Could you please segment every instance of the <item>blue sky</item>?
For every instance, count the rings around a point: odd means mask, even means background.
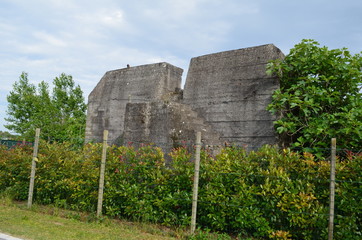
[[[128,64],[132,66],[165,61],[184,69],[184,79],[191,58],[211,53],[273,43],[287,54],[292,47],[303,39],[313,39],[332,49],[346,47],[353,53],[362,51],[362,0],[306,0],[302,1],[292,0],[100,0],[0,0],[0,131],[6,131],[4,127],[7,107],[6,97],[23,71],[27,72],[31,83],[36,85],[43,80],[50,83],[63,72],[72,75],[75,82],[80,85],[86,98],[107,70],[123,68]]]

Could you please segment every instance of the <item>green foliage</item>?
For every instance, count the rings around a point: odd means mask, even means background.
[[[0,131],[0,139],[6,140],[10,140],[10,139],[12,140],[19,139],[19,136],[14,135],[6,131]]]
[[[243,148],[230,147],[223,149],[215,158],[202,150],[201,159],[200,180],[197,225],[207,231],[198,231],[189,239],[230,239],[228,235],[236,236],[241,239],[325,239],[327,235],[329,198],[329,177],[330,165],[328,161],[319,159],[311,153],[298,154],[287,149],[281,150],[267,145],[258,151],[246,152]],[[110,216],[140,221],[159,223],[169,226],[180,226],[189,227],[191,219],[192,191],[194,165],[192,161],[193,153],[182,147],[173,150],[170,154],[172,161],[166,165],[164,155],[160,148],[150,145],[146,145],[137,149],[130,146],[108,147],[107,154],[103,209],[103,213]],[[40,146],[37,167],[34,198],[37,203],[50,204],[70,209],[94,212],[97,204],[100,161],[102,150],[102,144],[87,144],[81,149],[75,149],[68,143],[52,144],[41,141]],[[335,239],[361,239],[362,207],[359,200],[361,197],[362,155],[348,152],[345,160],[339,160],[337,164]],[[30,146],[20,146],[14,149],[0,148],[0,192],[19,200],[27,200],[32,150]]]
[[[5,146],[0,145],[0,190],[5,192],[11,196],[16,200],[22,200],[27,198],[28,194],[29,179],[31,166],[32,156],[32,150],[30,146],[24,145],[9,149]]]
[[[227,234],[223,233],[216,233],[210,232],[210,230],[209,229],[203,230],[198,229],[195,233],[187,238],[189,240],[229,240],[233,239]]]
[[[345,161],[342,167],[339,168],[338,177],[336,185],[336,201],[339,203],[336,207],[336,218],[335,222],[337,230],[336,235],[339,239],[362,239],[362,230],[360,226],[362,226],[362,208],[361,204],[362,188],[361,186],[362,182],[362,155],[361,153],[358,155],[350,156]]]
[[[84,135],[86,119],[86,105],[84,101],[83,93],[80,87],[75,85],[72,76],[62,73],[60,76],[55,78],[53,82],[54,86],[53,90],[52,99],[53,105],[56,110],[56,114],[55,116],[57,120],[55,123],[53,122],[52,128],[56,127],[58,130],[53,138],[58,141],[62,142],[66,140],[66,137],[79,137],[78,141],[82,141]]]
[[[28,74],[23,72],[20,77],[18,82],[13,85],[13,89],[7,97],[8,103],[8,108],[7,113],[9,117],[5,119],[8,123],[5,127],[21,135],[21,137],[30,140],[34,138],[34,134],[35,128],[41,128],[41,138],[48,140],[62,142],[71,139],[73,143],[78,144],[82,143],[85,129],[86,113],[85,115],[86,108],[80,87],[75,85],[71,76],[63,73],[53,81],[54,86],[52,94],[49,93],[49,85],[43,81],[39,84],[37,89],[28,79]]]
[[[17,133],[24,134],[30,129],[32,129],[31,133],[34,133],[34,129],[31,125],[31,121],[30,120],[33,114],[36,110],[35,106],[36,100],[36,90],[35,86],[29,83],[28,77],[27,73],[23,72],[19,78],[19,82],[15,82],[13,86],[13,91],[11,91],[7,98],[9,103],[7,112],[10,117],[5,120],[10,123],[4,127]]]
[[[105,198],[107,202],[106,213],[110,215],[122,215],[134,220],[153,222],[158,222],[158,215],[161,210],[157,204],[162,200],[157,197],[162,197],[162,184],[164,184],[164,178],[161,170],[164,165],[164,159],[161,149],[147,145],[136,150],[132,147],[120,147],[112,151],[110,158],[111,162],[109,164],[105,189]]]
[[[310,148],[329,148],[329,138],[337,137],[340,148],[359,150],[362,144],[362,95],[361,91],[362,81],[362,58],[360,54],[352,55],[346,48],[330,50],[326,47],[320,47],[318,42],[311,40],[302,40],[302,42],[296,45],[283,60],[276,60],[268,64],[268,72],[276,74],[280,80],[280,89],[274,92],[273,100],[268,109],[273,113],[282,115],[275,123],[275,127],[283,142],[294,147],[303,147],[305,152]]]

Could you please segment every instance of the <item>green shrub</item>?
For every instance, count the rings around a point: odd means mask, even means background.
[[[6,191],[10,195],[16,200],[23,200],[27,199],[28,195],[30,172],[31,168],[32,156],[32,147],[25,145],[21,145],[15,148],[7,149],[7,147],[0,145],[0,191]]]
[[[271,146],[265,146],[258,151],[246,152],[243,148],[229,147],[222,150],[217,156],[213,157],[203,150],[201,154],[201,161],[197,223],[198,227],[245,238],[296,239],[325,239],[327,235],[329,199],[329,176],[330,166],[329,161],[321,160],[310,153],[299,154],[287,149],[281,150]],[[160,223],[169,226],[189,226],[191,217],[193,178],[194,172],[193,153],[182,147],[174,149],[169,155],[172,160],[166,167],[164,155],[160,148],[150,145],[146,145],[139,148],[110,146],[107,153],[103,208],[103,213],[111,216],[141,221]],[[54,204],[59,207],[95,212],[97,202],[99,173],[102,148],[102,144],[87,144],[81,149],[74,149],[70,144],[64,143],[60,144],[41,142],[37,164],[34,201],[44,204]],[[357,154],[348,154],[345,160],[338,160],[336,170],[337,174],[336,197],[335,239],[360,239],[362,222],[361,196],[362,156]],[[21,146],[9,150],[0,146],[0,192],[19,200],[27,199],[32,153],[32,148],[28,146]],[[209,232],[199,232],[192,239],[203,239]],[[216,233],[217,239],[226,239],[226,235]]]

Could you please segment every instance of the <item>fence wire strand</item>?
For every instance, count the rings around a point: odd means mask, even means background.
[[[200,174],[219,175],[225,176],[229,175],[238,176],[246,178],[280,179],[286,181],[301,181],[306,179],[301,179],[289,177],[289,173],[288,170],[285,172],[288,176],[282,176],[244,173],[235,171],[225,172],[222,171],[209,173],[207,170],[200,168]],[[237,208],[243,209],[247,208],[252,209],[257,209],[261,211],[266,211],[270,209],[261,208],[257,206],[232,204],[227,201],[223,200],[223,202],[213,203],[206,201],[208,195],[199,197],[200,207],[207,206],[219,206]],[[151,165],[141,165],[139,164],[135,166],[126,162],[121,163],[120,161],[116,164],[112,162],[112,166],[119,166],[118,170],[122,168],[132,168],[136,167],[139,169],[146,169],[148,170],[157,169],[161,171],[174,171],[174,168],[164,165],[157,166]],[[126,143],[125,146],[132,147],[162,147],[171,143],[169,142],[162,142],[157,145],[150,143],[138,141],[134,141]],[[245,156],[249,154],[248,150],[255,150],[260,148],[248,146],[237,146],[215,145],[208,145],[204,143],[203,148],[207,150],[209,148],[217,148],[221,149],[227,147],[231,147],[240,148],[246,151]],[[177,146],[187,148],[194,149],[196,145],[192,140],[181,140],[172,142]],[[135,183],[130,182],[129,184],[138,184],[145,188],[154,189],[161,186],[168,186],[168,183],[146,183],[141,182]],[[356,156],[361,156],[362,150],[338,149],[337,147],[337,152],[341,154]],[[190,198],[185,198],[171,197],[169,200],[183,201],[191,203],[192,201],[192,181],[190,178],[190,187],[189,192],[184,191],[188,194]],[[315,213],[302,211],[298,212],[291,210],[286,210],[287,213],[309,215],[328,216],[331,214],[325,213]],[[301,152],[308,150],[312,151],[323,151],[328,152],[331,148],[312,148],[308,149],[296,148],[291,148],[292,151]],[[362,181],[356,180],[347,180],[338,179],[338,173],[335,183],[346,184],[344,183],[361,185]],[[330,179],[315,177],[311,178],[308,178],[308,181],[314,181],[320,183],[331,183]],[[80,188],[90,188],[94,190],[100,189],[96,182],[93,187],[88,184],[80,184]],[[98,171],[100,163],[95,164],[97,165],[87,166],[84,168],[91,171]],[[75,162],[83,164],[88,162],[94,163],[95,161],[89,161],[85,155],[84,159],[79,159]],[[106,194],[113,190],[112,186],[106,185],[103,187]],[[119,174],[123,174],[122,179],[126,181],[133,176],[132,175],[128,176],[125,172]],[[350,216],[336,215],[340,218],[347,218]],[[261,196],[261,193],[248,193],[254,195]],[[106,161],[106,172],[111,171],[107,168],[108,164]],[[110,148],[111,146],[111,141],[107,141]],[[279,151],[284,148],[276,147]],[[330,162],[329,158],[323,161]],[[39,164],[42,164],[41,156]],[[3,140],[0,144],[4,144]],[[20,141],[16,144],[19,145]],[[278,209],[280,211],[284,210]]]

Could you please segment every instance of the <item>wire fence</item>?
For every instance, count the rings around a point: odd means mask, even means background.
[[[24,141],[8,140],[1,139],[0,141],[0,145],[3,145],[10,149],[11,148],[17,147],[18,146],[25,145],[34,146],[34,143],[32,142]]]
[[[282,224],[286,221],[283,217],[290,219],[291,223],[296,225],[304,223],[315,233],[329,227],[329,240],[333,235],[333,222],[330,218],[344,219],[348,223],[353,218],[358,218],[356,224],[360,224],[361,212],[357,217],[344,209],[345,205],[338,206],[331,202],[335,194],[332,185],[336,186],[338,199],[348,197],[348,193],[342,193],[339,189],[344,184],[348,184],[357,193],[352,197],[362,197],[361,176],[351,180],[347,176],[339,175],[335,176],[331,167],[338,154],[347,154],[351,157],[359,157],[360,153],[334,147],[335,153],[330,149],[331,157],[324,160],[315,160],[311,154],[304,157],[306,167],[302,168],[295,162],[281,166],[276,159],[270,159],[270,155],[260,152],[242,151],[246,148],[231,146],[217,146],[223,149],[235,149],[235,151],[226,151],[220,156],[221,162],[212,162],[213,158],[208,155],[207,146],[202,153],[196,150],[202,146],[200,141],[180,141],[181,148],[188,148],[195,149],[191,158],[176,166],[155,163],[145,163],[142,156],[134,155],[126,156],[120,155],[117,161],[108,158],[113,156],[106,151],[110,148],[105,131],[101,154],[96,165],[99,169],[98,183],[82,181],[85,183],[73,187],[98,190],[97,199],[97,215],[114,211],[123,212],[134,214],[136,210],[129,205],[135,204],[139,207],[139,211],[144,211],[144,215],[152,214],[152,210],[142,209],[148,207],[152,208],[171,207],[177,213],[187,214],[184,221],[190,221],[191,232],[195,231],[196,227],[205,225],[221,229],[228,230],[226,221],[231,221],[231,218],[240,218],[239,222],[240,228],[252,228],[242,221],[248,221],[252,224],[260,220],[263,213],[275,213],[279,219],[268,219]],[[86,171],[94,171],[95,165],[84,165],[90,161],[86,159],[76,159]],[[130,147],[141,148],[151,144],[139,142],[126,144]],[[34,173],[33,184],[36,177],[35,172],[38,156],[34,153],[32,159],[32,165]],[[309,226],[313,223],[318,224],[317,219],[308,224],[308,218],[318,218],[324,226]],[[34,186],[29,188],[28,207],[32,204],[32,188],[36,188],[36,181]],[[257,161],[242,162],[243,158],[254,154]],[[242,216],[246,212],[252,215],[243,217],[230,215],[232,210]],[[229,164],[230,154],[234,154],[236,164]],[[175,189],[175,192],[162,192],[166,187]],[[115,178],[119,181],[116,185],[112,185],[111,178]],[[304,170],[297,174],[293,174],[296,168]],[[144,202],[152,198],[151,207]],[[168,171],[169,175],[155,176]],[[153,210],[154,214],[159,214],[163,211]],[[132,189],[122,192],[125,187]],[[160,199],[154,196],[160,193]],[[256,219],[247,219],[253,215]],[[193,169],[193,164],[200,165]],[[166,177],[171,181],[161,180]],[[157,217],[148,216],[149,220]],[[296,199],[288,199],[291,195]],[[258,223],[260,228],[265,225]],[[221,211],[225,216],[219,216]],[[197,158],[202,161],[197,163]],[[338,203],[344,202],[339,199]]]

